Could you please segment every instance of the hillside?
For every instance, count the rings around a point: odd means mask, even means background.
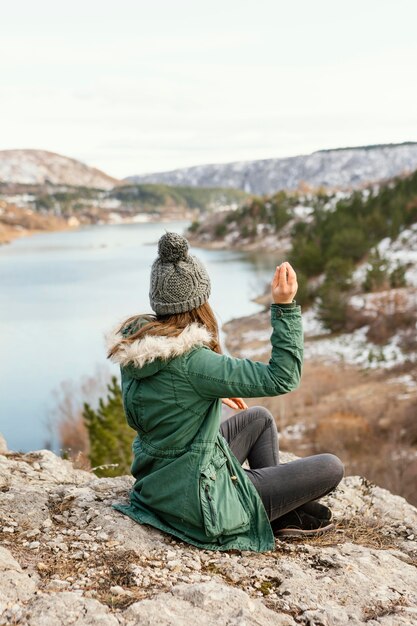
[[[222,214],[209,216],[205,220],[193,222],[189,230],[189,235],[194,245],[259,250],[279,250],[288,255],[303,279],[302,301],[306,303],[313,294],[307,291],[306,280],[322,276],[347,287],[355,265],[365,258],[372,248],[385,237],[397,238],[402,230],[417,222],[417,170],[410,175],[400,177],[353,192],[317,193],[279,192],[271,196],[256,197],[249,200],[237,210]],[[373,259],[376,266],[377,259]]]
[[[117,184],[118,180],[95,168],[89,166],[75,159],[44,150],[24,149],[0,150],[0,182],[9,183],[33,184],[40,185],[48,183],[54,185],[63,185],[93,187],[100,189],[110,189]]]
[[[282,447],[302,456],[327,452],[338,455],[343,461],[348,474],[361,474],[417,506],[417,381],[416,322],[417,286],[352,297],[349,301],[349,317],[357,326],[355,330],[331,332],[324,327],[318,315],[317,306],[303,309],[303,324],[305,337],[303,374],[300,387],[290,394],[280,397],[251,399],[246,401],[251,406],[262,405],[269,409],[276,419]],[[270,356],[270,313],[266,311],[230,321],[223,327],[226,337],[226,347],[233,356],[268,363]],[[417,277],[417,263],[413,269]]]
[[[120,185],[107,189],[99,189],[85,185],[53,184],[49,181],[41,184],[28,184],[0,181],[0,244],[8,242],[15,238],[40,231],[51,230],[90,224],[115,223],[156,220],[196,220],[207,214],[224,212],[236,209],[249,198],[246,193],[240,190],[210,188],[204,189],[188,187],[170,187],[166,185],[145,184],[141,185]]]
[[[340,456],[351,472],[359,472],[417,504],[417,335],[417,172],[408,176],[348,194],[303,194],[280,192],[271,196],[256,198],[237,210],[224,215],[216,215],[192,225],[190,235],[194,245],[245,249],[261,256],[270,249],[277,263],[286,258],[291,261],[297,272],[299,283],[297,302],[302,305],[305,336],[305,366],[300,389],[284,398],[253,400],[253,404],[265,404],[276,417],[284,443],[301,455],[330,451]],[[270,352],[269,311],[245,318],[233,320],[225,326],[227,348],[235,356],[268,362]],[[267,306],[271,300],[268,287],[258,300]],[[380,455],[371,455],[370,450],[380,450]]]
[[[209,187],[205,188],[201,187],[173,186],[162,184],[120,184],[109,193],[109,197],[114,198],[126,207],[136,207],[142,209],[148,209],[181,207],[187,209],[197,209],[204,212],[221,211],[235,209],[248,198],[248,194],[238,189]]]
[[[402,144],[392,144],[317,151],[311,154],[292,157],[196,166],[164,172],[129,177],[125,180],[138,183],[161,183],[171,185],[185,185],[197,187],[231,187],[255,194],[271,194],[282,189],[293,190],[306,186],[316,189],[323,187],[333,189],[347,189],[358,188],[370,182],[391,178],[400,174],[417,169],[417,143],[409,142]]]
[[[0,245],[11,242],[12,240],[26,235],[50,231],[67,230],[71,225],[65,218],[50,215],[46,216],[29,209],[21,208],[0,199]]]
[[[94,626],[182,626],[195,623],[207,626],[255,626],[338,625],[409,626],[417,623],[416,602],[417,510],[402,498],[395,496],[360,477],[347,477],[326,500],[335,513],[336,529],[320,538],[282,541],[277,539],[275,550],[261,554],[235,551],[227,553],[199,550],[148,527],[139,525],[112,509],[112,503],[126,501],[132,482],[131,477],[98,478],[89,472],[74,469],[70,463],[45,450],[24,454],[9,452],[0,435],[0,621],[1,625],[40,626]],[[283,454],[283,463],[292,459]]]

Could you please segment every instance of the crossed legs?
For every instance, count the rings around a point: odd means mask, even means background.
[[[262,407],[252,407],[236,414],[221,424],[220,431],[236,458],[242,463],[247,459],[250,467],[246,472],[260,495],[270,521],[274,520],[312,500],[316,500],[335,489],[343,477],[344,469],[340,460],[333,454],[320,454],[300,459],[284,464],[279,463],[278,433],[274,419],[268,410]]]

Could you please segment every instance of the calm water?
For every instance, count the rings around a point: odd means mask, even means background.
[[[0,430],[5,436],[11,449],[28,450],[43,447],[48,439],[47,418],[54,408],[53,393],[63,381],[73,381],[75,385],[86,375],[92,375],[98,366],[105,366],[115,373],[119,370],[105,359],[103,333],[128,315],[150,311],[148,300],[149,271],[156,254],[155,243],[165,230],[184,231],[185,222],[170,223],[92,226],[77,231],[45,234],[22,239],[0,248]],[[250,299],[259,293],[272,274],[273,262],[233,252],[194,250],[208,267],[213,289],[210,301],[221,323],[260,310]]]

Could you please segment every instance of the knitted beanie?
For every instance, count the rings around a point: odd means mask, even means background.
[[[166,315],[187,312],[204,304],[209,299],[211,288],[210,279],[204,266],[196,257],[188,254],[188,241],[181,235],[168,231],[158,242],[158,256],[152,265],[149,297],[151,306],[157,315]]]

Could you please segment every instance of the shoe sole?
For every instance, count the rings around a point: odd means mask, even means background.
[[[310,537],[319,536],[325,533],[334,528],[334,524],[331,523],[318,529],[305,530],[298,528],[285,528],[275,531],[275,536],[280,537]]]

